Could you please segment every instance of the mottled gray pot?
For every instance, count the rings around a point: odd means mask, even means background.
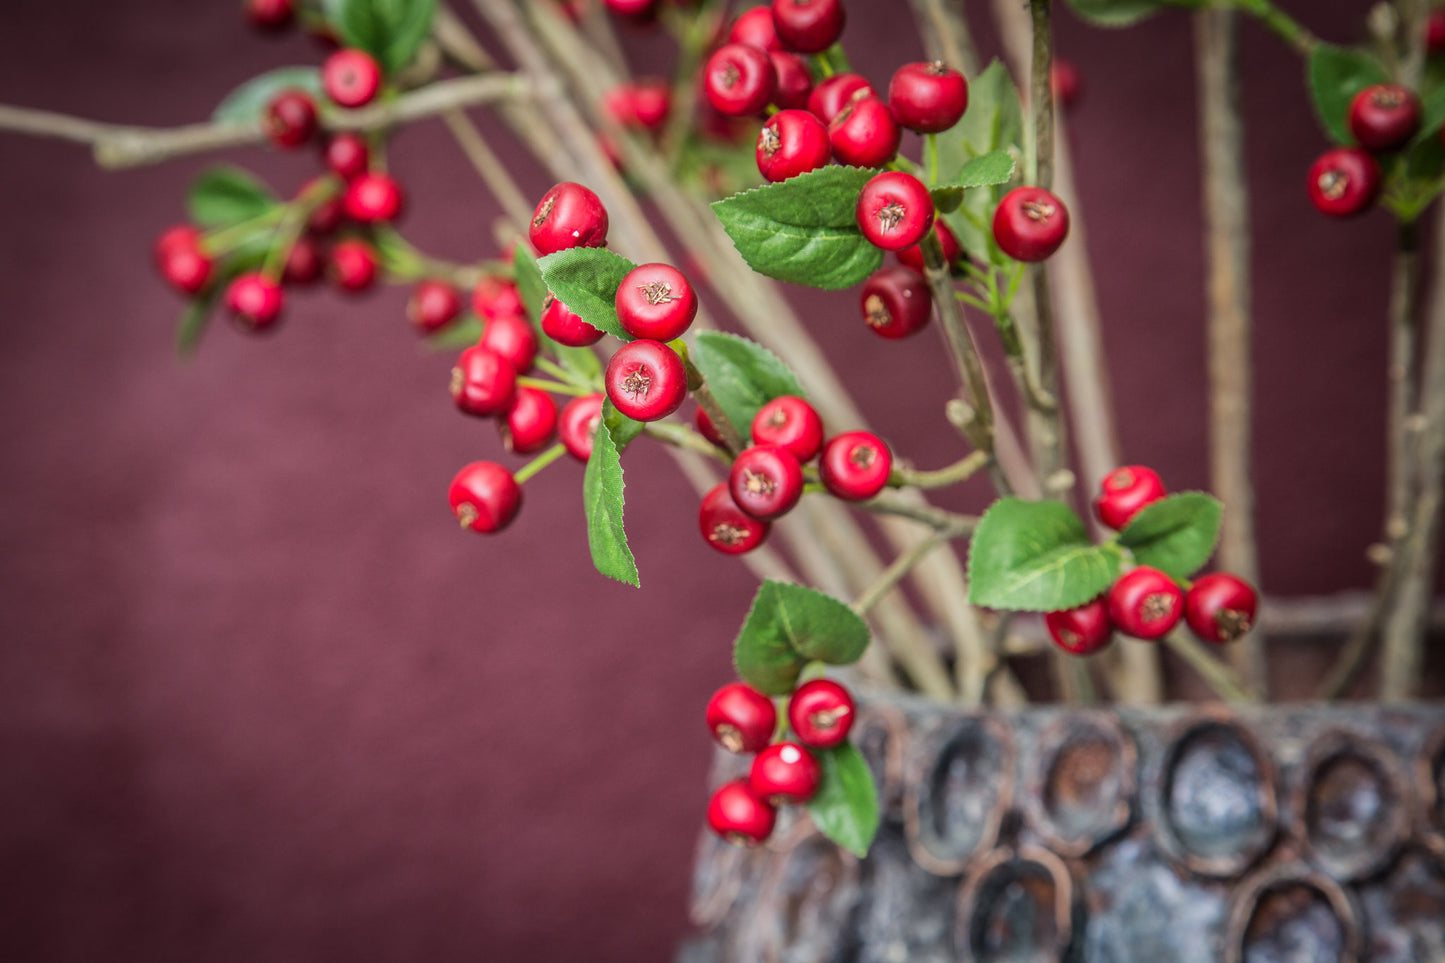
[[[957,960],[1122,963],[1445,961],[1445,705],[1225,709],[1216,705],[1106,710],[1033,709],[1018,713],[967,713],[900,699],[866,703],[854,735],[877,776],[885,815],[869,858],[859,861],[818,836],[803,813],[784,819],[769,846],[750,852],[704,837],[697,866],[692,914],[702,933],[679,952],[679,963],[934,963]],[[745,763],[729,756],[718,765],[717,781],[737,775]]]

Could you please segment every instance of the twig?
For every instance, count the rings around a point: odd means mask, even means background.
[[[981,451],[974,451],[953,464],[940,469],[928,470],[920,470],[907,467],[894,468],[892,480],[904,487],[931,489],[946,487],[963,482],[987,466],[990,460],[988,453]]]
[[[714,445],[690,427],[681,423],[663,421],[643,424],[643,433],[671,446],[686,449],[710,458],[724,466],[730,465],[731,461],[726,452]]]
[[[532,208],[504,164],[487,143],[479,130],[466,114],[458,109],[441,113],[442,120],[508,218],[519,228],[525,228],[531,215]]]
[[[1205,646],[1186,631],[1176,628],[1163,638],[1163,642],[1190,665],[1204,682],[1217,694],[1226,701],[1240,703],[1258,702],[1258,697],[1239,677],[1230,666],[1209,653]]]
[[[961,3],[953,4],[946,0],[910,0],[924,45],[925,55],[931,60],[940,61],[959,70],[970,78],[978,72],[978,59],[963,13]]]
[[[963,515],[894,494],[883,494],[871,500],[858,503],[857,508],[877,514],[898,516],[922,523],[939,531],[957,530],[970,533],[978,520],[977,516]]]
[[[899,556],[883,571],[875,582],[857,598],[852,607],[857,614],[866,615],[880,599],[893,590],[904,577],[932,550],[968,532],[946,529],[936,532],[919,541],[911,548]]]

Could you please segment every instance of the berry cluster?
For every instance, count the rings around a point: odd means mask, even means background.
[[[1310,200],[1320,212],[1335,217],[1350,217],[1366,211],[1380,196],[1384,172],[1378,157],[1392,155],[1406,147],[1419,130],[1422,117],[1422,104],[1416,92],[1401,84],[1372,84],[1359,91],[1350,102],[1347,118],[1349,131],[1359,145],[1333,148],[1321,155],[1310,167],[1306,183]]]

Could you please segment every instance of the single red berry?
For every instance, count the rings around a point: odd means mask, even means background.
[[[1076,655],[1088,655],[1103,649],[1112,639],[1113,625],[1109,618],[1108,603],[1103,595],[1079,607],[1047,613],[1044,618],[1046,628],[1051,638],[1061,649]]]
[[[328,236],[334,233],[340,226],[345,216],[342,200],[338,195],[318,204],[309,217],[307,225],[309,232],[321,236]]]
[[[745,683],[734,682],[723,686],[713,694],[706,707],[706,722],[713,739],[722,747],[731,753],[755,753],[767,747],[776,728],[777,714],[773,700]]]
[[[785,47],[801,53],[818,53],[827,49],[837,42],[843,31],[846,19],[845,10],[841,0],[773,0],[772,9],[775,32]]]
[[[623,345],[614,353],[607,366],[604,377],[608,397],[620,413],[639,421],[654,421],[664,418],[678,409],[687,395],[687,379],[683,364],[677,354],[663,342],[650,339],[639,339]]]
[[[294,9],[293,0],[246,0],[245,11],[248,19],[252,26],[263,31],[278,31],[290,25],[294,17]]]
[[[366,224],[393,221],[401,215],[405,204],[404,194],[398,182],[389,175],[379,172],[370,172],[359,175],[348,183],[343,196],[343,206],[347,216],[358,223]]]
[[[785,803],[803,804],[815,794],[822,779],[821,765],[804,746],[785,741],[762,749],[754,759],[749,775],[749,787],[755,796],[766,800],[775,806]]]
[[[1116,530],[1124,529],[1135,515],[1147,505],[1164,497],[1167,492],[1158,474],[1151,469],[1143,466],[1123,466],[1108,473],[1101,481],[1099,494],[1094,501],[1094,511],[1102,523]]]
[[[775,31],[772,10],[766,6],[760,6],[748,10],[740,14],[733,22],[727,39],[729,43],[749,45],[770,52],[782,50],[782,45]]]
[[[631,18],[645,18],[651,16],[658,0],[604,0],[605,6],[612,12],[620,16]]]
[[[504,445],[511,451],[518,454],[525,454],[538,451],[550,444],[557,433],[558,419],[558,410],[555,402],[548,393],[540,389],[522,386],[517,389],[513,401],[501,417],[498,424]]]
[[[707,62],[704,77],[704,89],[712,106],[726,116],[738,117],[759,114],[772,100],[777,86],[777,75],[768,53],[758,48],[740,44],[727,44],[715,51]]]
[[[845,741],[856,717],[854,701],[847,689],[838,683],[828,679],[816,679],[799,686],[790,699],[787,712],[790,724],[799,741],[810,748],[825,749],[836,747]]]
[[[1258,607],[1257,591],[1246,581],[1230,573],[1214,573],[1195,579],[1185,597],[1185,618],[1192,631],[1202,640],[1215,644],[1223,644],[1237,640],[1249,631],[1254,623]]]
[[[698,432],[713,445],[720,447],[725,447],[725,441],[705,409],[700,406],[695,411],[695,426]]]
[[[670,265],[659,263],[639,265],[624,277],[616,291],[615,308],[622,327],[634,337],[666,342],[681,336],[690,326],[698,310],[697,298],[689,282],[682,273]]]
[[[477,461],[464,466],[452,480],[448,493],[449,502],[461,527],[482,533],[494,533],[506,528],[516,516],[522,501],[522,491],[511,472],[501,465],[491,461]]]
[[[774,807],[754,796],[749,788],[747,779],[737,779],[725,784],[714,793],[708,805],[707,820],[711,829],[727,842],[744,846],[755,846],[765,841],[772,833],[776,820],[776,811]]]
[[[284,297],[280,285],[258,272],[251,272],[236,277],[227,288],[226,301],[228,308],[242,325],[253,330],[260,331],[271,327],[279,319],[284,303]]]
[[[363,106],[373,100],[381,85],[381,70],[375,59],[368,53],[359,49],[349,48],[339,50],[327,57],[322,67],[322,84],[327,96],[335,103],[346,108],[355,108]]]
[[[197,229],[188,225],[182,225],[166,231],[157,242],[154,249],[155,262],[164,280],[178,291],[187,294],[195,294],[202,290],[211,279],[214,267],[214,260],[202,250],[201,235]]]
[[[880,98],[866,96],[848,103],[833,119],[829,126],[829,136],[834,156],[845,165],[863,167],[883,167],[894,158],[901,142],[901,130],[888,107]]]
[[[526,374],[532,369],[538,349],[538,339],[534,329],[521,315],[504,315],[486,320],[479,342],[481,346],[493,351],[509,363],[518,374]]]
[[[968,83],[962,74],[939,61],[906,64],[897,70],[890,81],[888,103],[899,124],[908,129],[922,133],[937,133],[953,127],[964,114],[968,103]]]
[[[789,451],[802,464],[816,457],[821,449],[823,440],[823,423],[816,410],[804,399],[796,396],[784,395],[770,400],[759,409],[751,425],[752,438],[756,444],[781,446]]]
[[[203,235],[199,228],[189,224],[179,224],[171,227],[164,231],[156,241],[153,250],[158,260],[163,253],[175,247],[198,247],[201,243]]]
[[[1061,246],[1067,236],[1069,225],[1069,216],[1066,206],[1049,191],[1036,187],[1019,187],[1005,195],[996,209],[993,220],[993,235],[1001,250],[1016,261],[1037,262],[1047,259]]]
[[[1426,44],[1428,53],[1432,55],[1445,51],[1445,10],[1436,10],[1431,12],[1427,18],[1426,31]]]
[[[1165,573],[1155,568],[1140,566],[1120,577],[1109,590],[1107,600],[1109,618],[1118,629],[1128,635],[1145,640],[1157,639],[1168,633],[1179,621],[1184,613],[1184,595],[1179,586]]]
[[[312,97],[304,91],[289,89],[276,94],[267,105],[263,118],[263,127],[268,138],[275,145],[284,149],[294,149],[304,144],[316,133],[318,123],[316,109]]]
[[[827,129],[823,123],[808,111],[789,109],[774,114],[760,129],[756,147],[756,158],[759,171],[769,182],[778,182],[825,166],[831,158],[832,152]]]
[[[450,391],[459,411],[479,417],[489,417],[505,411],[511,404],[516,392],[516,370],[504,359],[496,353],[479,345],[463,349],[451,372]]]
[[[584,186],[571,182],[563,182],[550,189],[539,202],[530,225],[529,237],[535,249],[543,255],[575,247],[600,247],[605,245],[609,223],[607,212],[596,194]]]
[[[1405,145],[1418,131],[1421,120],[1421,103],[1418,96],[1409,88],[1398,84],[1376,84],[1364,88],[1352,100],[1349,108],[1348,121],[1351,132],[1362,147],[1373,152],[1392,151]]]
[[[755,445],[738,454],[732,466],[729,477],[729,490],[734,501],[741,510],[750,516],[765,521],[770,521],[784,515],[796,505],[803,493],[804,479],[800,462],[788,449],[773,445]]]
[[[462,309],[461,297],[457,289],[445,281],[434,279],[423,279],[413,289],[407,305],[407,314],[410,321],[421,333],[432,333],[449,325],[458,317]]]
[[[916,333],[928,324],[932,316],[932,295],[926,279],[918,271],[902,266],[883,267],[869,276],[862,287],[860,300],[863,317],[870,329],[882,337],[889,339],[900,339]]]
[[[665,123],[670,110],[671,90],[665,81],[654,78],[647,78],[622,84],[607,93],[603,99],[604,106],[616,122],[625,128],[658,131]]]
[[[595,343],[601,339],[605,332],[588,323],[569,309],[549,292],[545,300],[541,320],[541,326],[544,333],[558,344],[575,347],[584,347]]]
[[[377,278],[379,267],[376,253],[369,243],[363,240],[352,238],[336,242],[330,250],[329,276],[339,288],[348,292],[359,293],[372,287]]]
[[[829,124],[846,107],[854,101],[867,97],[876,96],[876,92],[865,78],[855,73],[841,73],[825,79],[816,85],[809,97],[808,110],[820,119],[824,124]]]
[[[1051,89],[1056,102],[1066,109],[1076,107],[1083,95],[1083,78],[1077,66],[1070,60],[1056,57],[1051,61],[1050,72]]]
[[[935,213],[934,203],[927,187],[915,177],[903,171],[887,171],[870,179],[861,190],[855,210],[856,219],[861,232],[874,245],[888,251],[897,251],[918,244],[933,224]]]
[[[946,261],[950,266],[957,265],[963,257],[962,247],[956,237],[943,220],[939,218],[934,221],[933,230],[939,240]],[[920,245],[914,245],[894,253],[900,264],[910,267],[921,273],[924,269],[924,260]]]
[[[471,300],[474,311],[485,320],[499,316],[521,314],[525,309],[518,290],[512,281],[491,276],[486,276],[473,289]]]
[[[784,51],[778,51],[769,53],[777,78],[776,88],[772,102],[781,109],[806,109],[813,86],[812,75],[806,63],[800,56]]]
[[[603,397],[600,393],[573,398],[563,407],[559,420],[559,436],[568,453],[578,460],[586,462],[590,457],[597,427],[601,420]]]
[[[770,522],[753,518],[738,508],[729,491],[728,483],[723,482],[718,484],[703,497],[699,511],[699,528],[706,542],[716,550],[729,555],[743,554],[755,548],[765,540],[770,530]]]
[[[326,261],[319,243],[308,237],[302,237],[297,239],[288,252],[283,272],[283,280],[288,284],[307,285],[317,281],[325,271]]]
[[[819,466],[820,478],[826,489],[836,497],[849,501],[860,501],[872,498],[886,487],[891,473],[891,452],[882,440],[869,432],[854,431],[837,435],[825,444]]]
[[[1380,165],[1370,154],[1361,148],[1341,147],[1328,150],[1317,159],[1309,170],[1307,185],[1310,198],[1315,207],[1323,213],[1337,217],[1349,217],[1363,212],[1373,204],[1380,190],[1382,177]]]
[[[365,139],[359,135],[351,132],[344,132],[333,135],[327,142],[324,153],[324,157],[327,168],[345,181],[351,181],[367,171],[370,162],[369,149]]]

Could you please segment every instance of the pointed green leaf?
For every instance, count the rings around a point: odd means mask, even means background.
[[[430,31],[435,11],[435,0],[323,0],[323,7],[327,18],[348,45],[362,49],[371,54],[386,73],[394,73],[409,64]]]
[[[1117,552],[1093,546],[1083,522],[1065,504],[1055,501],[1027,501],[1011,497],[998,500],[982,517],[971,542],[969,554],[969,601],[975,605],[998,609],[1048,612],[1080,606],[1107,590],[1119,573],[1120,561]]]
[[[527,245],[519,242],[514,248],[514,279],[530,320],[539,336],[565,368],[577,375],[583,382],[592,383],[601,378],[602,366],[596,355],[590,348],[561,345],[550,339],[541,328],[540,320],[550,293],[536,261]]]
[[[624,341],[633,340],[620,324],[615,307],[616,292],[624,277],[638,265],[606,249],[577,247],[547,255],[537,262],[544,282],[548,289],[572,311],[588,323]]]
[[[866,623],[844,603],[825,594],[803,586],[769,580],[760,585],[734,647],[734,662],[740,676],[762,692],[782,696],[791,692],[804,665],[811,660],[834,664],[851,664],[861,657],[869,642],[869,633]]]
[[[970,81],[969,106],[960,123],[950,130],[937,135],[941,170],[946,183],[958,183],[965,167],[975,159],[1001,151],[1017,156],[1023,141],[1022,111],[1017,90],[1005,66],[997,59]],[[958,207],[945,206],[943,217],[965,250],[977,256],[994,256],[995,249],[989,225],[1003,189],[999,184],[960,193]]]
[[[212,118],[217,121],[238,124],[259,122],[272,98],[284,90],[293,89],[303,91],[318,99],[322,94],[320,71],[317,67],[294,66],[278,68],[259,75],[244,83],[227,95],[213,111]]]
[[[968,161],[951,183],[932,188],[930,192],[939,211],[946,213],[956,210],[960,205],[968,189],[990,186],[1007,183],[1015,174],[1016,164],[1013,155],[1004,149],[983,154]]]
[[[477,343],[483,332],[483,323],[476,315],[468,313],[439,331],[427,337],[426,344],[433,349],[441,351],[455,351],[469,347]]]
[[[879,823],[879,804],[872,774],[864,758],[852,744],[845,743],[832,749],[813,751],[824,771],[819,789],[807,805],[811,818],[821,833],[860,858],[865,857],[875,836]]]
[[[640,586],[635,560],[627,542],[624,526],[624,480],[618,447],[606,425],[599,419],[591,454],[587,462],[584,478],[584,498],[589,546],[595,568],[603,575],[633,586]]]
[[[1438,86],[1426,93],[1422,99],[1420,127],[1411,142],[1411,146],[1417,146],[1429,140],[1438,140],[1442,126],[1445,126],[1445,86]]]
[[[193,356],[208,325],[221,286],[213,283],[212,286],[188,302],[184,309],[176,331],[176,349],[179,356],[185,359]]]
[[[729,419],[745,438],[749,435],[752,422],[759,408],[774,398],[784,395],[803,396],[803,391],[792,371],[771,351],[745,338],[725,333],[705,331],[696,335],[690,354],[691,361],[702,375]]]
[[[602,409],[602,421],[606,426],[620,454],[643,430],[644,424],[620,413],[609,398],[604,398]]]
[[[1307,70],[1309,87],[1317,116],[1327,133],[1339,144],[1353,144],[1354,140],[1348,128],[1348,111],[1350,103],[1359,91],[1370,85],[1388,82],[1389,78],[1384,68],[1376,58],[1366,52],[1322,43],[1315,47],[1309,57]]]
[[[1222,517],[1222,504],[1214,497],[1201,492],[1183,492],[1170,495],[1147,505],[1137,513],[1119,536],[1119,543],[1130,549],[1137,564],[1156,568],[1178,579],[1187,578],[1203,567],[1213,553],[1219,536]]]
[[[229,227],[258,217],[274,209],[279,201],[265,184],[245,170],[229,165],[209,167],[192,182],[187,199],[188,213],[191,221],[205,228],[220,228]]]

